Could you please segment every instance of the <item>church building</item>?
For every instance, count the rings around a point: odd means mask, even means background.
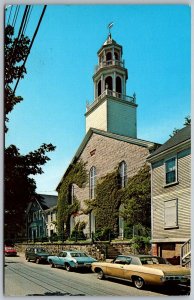
[[[126,85],[128,77],[128,71],[124,63],[122,46],[115,41],[109,32],[108,37],[97,53],[98,61],[93,77],[94,91],[94,98],[91,103],[87,103],[85,116],[86,126],[86,134],[71,162],[57,187],[58,194],[60,192],[60,188],[63,182],[70,171],[73,164],[78,161],[84,161],[88,175],[88,181],[81,189],[73,183],[71,187],[72,193],[80,203],[80,210],[77,214],[72,214],[69,220],[69,224],[64,225],[70,227],[70,234],[77,222],[84,221],[86,224],[84,231],[85,235],[90,238],[92,233],[96,231],[95,224],[95,215],[92,210],[89,214],[84,213],[85,207],[85,199],[95,199],[95,188],[98,180],[118,168],[121,180],[121,186],[124,187],[128,179],[136,174],[145,165],[148,155],[157,148],[158,144],[137,138],[137,118],[136,114],[137,108],[136,98],[135,94],[132,96],[126,96]],[[118,217],[118,236],[123,236],[123,222]]]

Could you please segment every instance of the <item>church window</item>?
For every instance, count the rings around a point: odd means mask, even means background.
[[[126,186],[127,178],[127,165],[125,161],[122,161],[119,166],[120,182],[120,184],[122,188]]]
[[[117,52],[114,52],[115,60],[119,60],[119,56]]]
[[[109,90],[113,90],[113,87],[112,78],[113,77],[109,76],[107,78],[106,76],[105,83],[105,87]]]
[[[111,52],[107,52],[106,56],[106,60],[107,62],[112,60],[112,53]]]
[[[93,199],[95,197],[95,193],[96,179],[96,168],[94,166],[90,169],[89,180],[89,193],[90,199]]]
[[[120,77],[118,75],[116,78],[116,92],[121,93],[122,93],[122,82]]]
[[[98,83],[98,96],[102,95],[101,94],[101,79]]]
[[[71,184],[70,189],[70,204],[73,204],[74,200],[74,191],[75,193],[74,189],[74,185],[72,184]]]

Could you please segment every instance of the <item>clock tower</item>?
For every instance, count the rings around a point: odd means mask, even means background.
[[[91,104],[87,103],[85,116],[86,118],[86,132],[91,128],[99,129],[108,132],[124,136],[135,138],[137,137],[136,118],[136,109],[137,107],[135,95],[131,96],[126,96],[126,82],[128,78],[128,72],[124,65],[124,61],[122,58],[122,46],[112,39],[110,31],[107,39],[97,53],[98,57],[98,64],[95,68],[95,71],[93,76],[94,90],[94,100]]]

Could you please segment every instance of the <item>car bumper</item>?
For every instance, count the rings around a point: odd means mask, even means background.
[[[18,254],[15,252],[7,252],[6,251],[5,256],[16,256]]]
[[[77,264],[76,263],[75,268],[91,268],[91,263],[85,263],[81,264]]]
[[[186,275],[184,276],[165,276],[161,278],[161,282],[167,285],[172,284],[181,284],[179,283],[188,284],[190,281],[190,275]]]

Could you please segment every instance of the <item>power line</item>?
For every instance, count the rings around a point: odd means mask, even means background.
[[[41,15],[36,29],[33,36],[29,49],[28,53],[25,58],[24,62],[22,66],[22,70],[23,68],[24,67],[27,60],[28,56],[30,52],[36,36],[38,31],[43,17],[46,9],[47,5],[44,5],[44,7]],[[21,77],[21,75],[19,76],[14,89],[13,91],[13,95],[14,94],[18,85],[19,81]]]
[[[13,5],[11,5],[11,8],[8,19],[8,24],[9,26],[9,21],[11,18],[12,11]]]
[[[23,33],[24,27],[26,23],[26,19],[28,15],[29,11],[29,5],[27,5],[24,12],[21,24],[19,30],[17,40],[18,38],[18,42],[20,38]]]
[[[17,5],[16,8],[13,20],[12,25],[12,27],[16,27],[15,26],[17,19],[20,8],[20,5]]]
[[[24,36],[27,28],[27,24],[28,25],[31,14],[33,7],[34,6],[30,6],[29,14],[28,14],[25,25],[23,31]]]

